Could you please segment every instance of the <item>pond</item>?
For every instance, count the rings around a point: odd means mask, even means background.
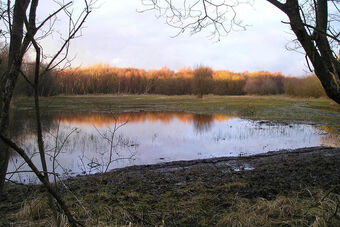
[[[63,113],[45,116],[43,120],[45,149],[47,153],[49,171],[55,170],[63,178],[80,174],[88,174],[108,171],[112,169],[133,165],[152,164],[171,161],[201,159],[214,157],[250,155],[283,149],[291,149],[324,145],[329,146],[340,146],[338,134],[325,127],[319,128],[311,125],[294,123],[288,124],[281,124],[268,121],[254,121],[226,115],[205,115],[186,113],[164,112],[137,112],[132,113],[109,114],[93,113]],[[12,134],[16,137],[16,141],[28,152],[36,164],[40,167],[34,130],[33,118],[28,117],[15,122],[21,130],[15,130]],[[13,152],[10,162],[9,172],[13,172],[20,167],[20,174],[8,174],[7,178],[17,181],[35,183],[36,180],[32,173],[25,172],[29,168],[23,164],[19,156]]]

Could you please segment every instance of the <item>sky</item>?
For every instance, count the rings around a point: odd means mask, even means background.
[[[264,0],[255,0],[254,5],[246,5],[239,8],[238,14],[245,24],[249,25],[246,31],[237,31],[229,33],[227,37],[221,37],[220,41],[210,40],[211,29],[204,30],[199,33],[192,35],[188,32],[183,33],[176,37],[172,37],[179,31],[166,24],[164,18],[157,18],[156,11],[149,11],[142,13],[136,11],[146,9],[141,3],[141,0],[98,0],[95,8],[86,21],[81,36],[72,41],[69,56],[73,59],[71,67],[86,66],[100,63],[118,67],[129,67],[149,69],[159,69],[165,66],[176,71],[181,68],[202,65],[211,67],[216,70],[227,70],[237,72],[265,70],[264,71],[280,72],[286,75],[302,76],[310,74],[306,65],[304,55],[287,49],[286,46],[290,44],[294,37],[288,26],[280,22],[287,21],[286,15]],[[60,44],[59,35],[54,34],[44,41],[44,53],[53,53]],[[51,1],[40,1],[38,15],[42,18],[55,9],[56,5]],[[55,31],[62,32],[66,27],[62,15],[55,24]],[[81,0],[75,0],[75,14],[79,8]]]

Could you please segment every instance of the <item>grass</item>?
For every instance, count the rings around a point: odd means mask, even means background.
[[[337,201],[333,194],[319,205],[311,198],[307,198],[279,196],[273,200],[268,200],[261,198],[253,200],[236,196],[220,196],[220,200],[224,199],[226,204],[221,204],[229,208],[221,208],[220,201],[216,201],[213,193],[198,190],[199,195],[194,196],[188,200],[185,201],[180,198],[177,202],[171,200],[176,193],[180,196],[187,192],[179,190],[162,196],[156,210],[149,205],[155,203],[148,198],[140,194],[132,196],[126,195],[126,200],[130,200],[130,202],[119,202],[119,205],[113,205],[109,202],[112,198],[111,194],[101,192],[87,196],[87,200],[91,201],[92,207],[88,206],[82,210],[75,211],[74,215],[83,220],[87,226],[137,226],[148,225],[171,226],[177,225],[186,226],[194,225],[197,226],[328,226],[338,226],[340,221],[333,217]],[[32,210],[32,205],[25,201],[25,205],[15,215],[18,221],[22,225],[27,225],[31,224],[45,226],[52,226],[53,220],[49,217],[51,214],[47,209],[42,212],[37,208]],[[323,195],[323,192],[312,192],[319,197]],[[72,202],[68,201],[70,206],[77,205]],[[101,204],[92,201],[102,200]],[[41,195],[37,200],[42,200],[44,199]],[[195,187],[192,191],[196,191]],[[172,210],[169,206],[173,206]]]
[[[340,170],[340,148],[298,152],[249,158],[245,157],[237,159],[214,162],[197,163],[193,165],[174,164],[155,167],[131,167],[104,174],[85,176],[71,179],[64,182],[68,188],[60,187],[62,195],[75,217],[80,220],[88,226],[340,226]],[[41,186],[17,186],[11,185],[7,201],[0,206],[4,216],[0,216],[0,222],[23,226],[51,226],[53,222],[51,211],[47,210],[46,193]],[[256,169],[249,171],[236,171],[229,165],[229,161],[252,165]],[[13,208],[4,210],[2,206],[7,205]],[[32,191],[28,197],[26,189]]]
[[[119,96],[107,95],[92,95],[90,96],[61,96],[41,98],[41,105],[43,113],[70,112],[74,111],[79,112],[116,112],[129,111],[133,112],[144,111],[165,111],[188,112],[204,114],[209,114],[220,113],[238,116],[251,119],[262,119],[284,121],[295,121],[313,123],[327,125],[339,126],[340,118],[340,106],[329,99],[323,98],[316,99],[296,98],[292,98],[284,96],[215,96],[211,95],[205,96],[201,99],[194,96],[172,96],[150,95],[123,95]],[[15,111],[33,111],[33,98],[16,97],[12,105]]]
[[[303,198],[295,197],[279,196],[273,200],[268,200],[261,198],[257,198],[254,202],[246,199],[238,199],[232,211],[223,215],[217,225],[220,226],[321,226],[338,226],[340,222],[339,220],[333,218],[334,212],[337,206],[338,201],[339,200],[333,197],[337,195],[332,194],[327,200],[319,203],[312,198]],[[325,193],[323,192],[316,192],[315,196],[320,197]]]

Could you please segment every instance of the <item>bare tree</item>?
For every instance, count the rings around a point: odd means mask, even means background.
[[[105,173],[108,171],[113,162],[115,162],[121,160],[128,160],[132,159],[135,154],[131,153],[128,157],[120,157],[120,149],[123,148],[128,148],[131,146],[136,146],[136,144],[129,140],[129,139],[117,134],[119,129],[125,126],[128,122],[119,123],[117,117],[113,116],[114,120],[114,124],[113,128],[109,127],[105,131],[101,131],[97,128],[94,126],[96,130],[102,139],[104,139],[109,146],[108,150],[101,153],[101,163],[100,161],[101,171],[99,172]],[[103,156],[108,156],[109,157],[105,157]]]
[[[21,156],[43,184],[51,196],[49,196],[49,204],[53,211],[56,212],[54,208],[54,199],[64,212],[72,226],[82,225],[74,219],[70,212],[58,193],[51,185],[49,181],[49,173],[47,168],[46,161],[40,116],[39,97],[39,80],[48,72],[66,61],[71,40],[77,36],[91,11],[91,2],[84,0],[84,8],[78,16],[74,16],[72,11],[68,8],[72,5],[72,2],[66,3],[59,3],[59,8],[44,19],[41,23],[37,24],[36,14],[38,5],[38,0],[16,0],[12,6],[11,0],[8,0],[6,5],[2,5],[1,18],[8,29],[8,33],[10,38],[7,70],[2,77],[3,86],[0,125],[0,192],[2,195],[9,157],[9,146]],[[10,105],[17,79],[21,74],[34,91],[35,110],[38,148],[42,167],[40,172],[25,151],[14,143],[9,137],[8,131],[9,123],[9,115]],[[43,53],[42,45],[39,44],[39,40],[49,35],[52,28],[51,26],[47,27],[46,32],[41,29],[46,25],[52,25],[57,17],[55,16],[63,11],[68,19],[68,29],[59,50],[55,54],[48,56]],[[21,67],[25,55],[30,48],[35,55],[34,81],[30,81],[28,77],[22,72]],[[57,225],[58,223],[57,213],[55,214]],[[38,32],[41,32],[40,37],[36,37]],[[44,59],[46,64],[41,64]],[[6,38],[6,33],[3,37]]]
[[[198,98],[202,98],[204,94],[208,94],[210,91],[210,85],[212,81],[213,74],[213,70],[212,69],[208,67],[200,66],[194,70],[193,81],[192,87],[193,85],[193,91],[195,95],[197,95]]]
[[[340,104],[340,58],[339,53],[340,37],[340,4],[339,0],[305,0],[301,1],[295,0],[266,0],[271,4],[286,14],[289,20],[288,22],[283,22],[290,26],[296,37],[297,48],[301,47],[304,51],[309,68],[314,71],[321,82],[324,89],[329,98]],[[199,32],[208,27],[212,27],[212,37],[218,39],[232,31],[237,30],[243,30],[247,28],[238,17],[237,10],[238,6],[245,3],[249,3],[249,1],[235,0],[186,0],[180,1],[158,0],[141,0],[146,8],[141,12],[152,10],[156,10],[159,17],[165,17],[166,23],[171,26],[179,29],[179,34],[187,30],[193,33]]]

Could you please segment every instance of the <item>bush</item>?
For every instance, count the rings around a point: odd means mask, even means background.
[[[325,92],[320,82],[317,77],[314,75],[312,76],[311,76],[300,78],[293,77],[289,78],[285,78],[284,87],[285,94],[290,96],[301,97],[309,97],[318,98],[324,96],[326,96]]]
[[[253,77],[247,78],[244,88],[244,91],[246,94],[263,95],[279,94],[282,93],[282,78],[278,78],[269,76],[260,76],[256,77]]]

